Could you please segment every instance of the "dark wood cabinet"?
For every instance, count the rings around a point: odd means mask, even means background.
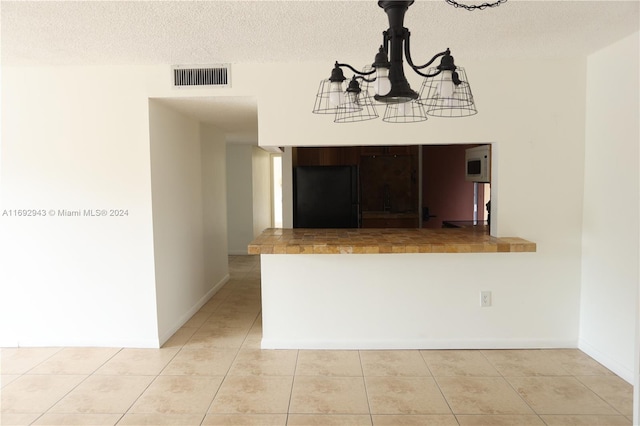
[[[363,156],[368,156],[385,155],[385,147],[381,146],[364,146],[360,147],[360,155]]]
[[[360,147],[360,156],[409,156],[418,154],[418,146],[398,145],[393,145],[391,146],[364,146]]]
[[[361,156],[360,167],[360,200],[362,212],[413,213],[417,215],[418,211],[418,194],[419,190],[418,171],[418,156],[396,155],[389,155],[375,156]]]
[[[331,166],[358,165],[359,161],[359,152],[358,147],[298,147],[293,149],[293,166]]]
[[[413,155],[418,153],[417,146],[388,146],[390,147],[386,147],[387,153],[389,155],[399,155],[408,156]],[[415,153],[413,152],[415,149]]]

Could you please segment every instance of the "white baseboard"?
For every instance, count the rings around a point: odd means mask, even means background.
[[[163,334],[159,339],[160,347],[172,336],[206,303],[229,281],[231,275],[227,274],[217,283],[188,311],[180,317],[176,324]]]
[[[565,340],[519,340],[515,339],[495,340],[400,340],[396,341],[384,340],[373,340],[353,341],[289,340],[267,339],[262,338],[261,349],[320,349],[343,350],[410,350],[421,349],[425,350],[468,349],[536,349],[576,348],[576,342]]]
[[[603,353],[587,342],[581,339],[578,344],[579,349],[604,366],[629,383],[633,385],[634,383],[634,371],[623,365],[618,361]]]
[[[113,348],[125,348],[148,349],[159,348],[158,341],[154,339],[150,340],[146,339],[136,339],[132,340],[128,339],[115,339],[111,340],[107,339],[100,339],[96,340],[84,337],[78,338],[71,338],[67,339],[57,336],[51,340],[40,338],[34,340],[28,339],[22,339],[18,342],[10,342],[0,341],[0,347],[10,348],[20,348],[63,347],[90,347]]]

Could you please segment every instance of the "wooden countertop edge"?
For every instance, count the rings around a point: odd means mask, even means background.
[[[490,241],[477,241],[472,238],[468,241],[445,242],[416,242],[404,243],[367,241],[363,242],[328,243],[298,243],[292,244],[287,242],[277,243],[263,243],[251,242],[248,247],[248,254],[254,255],[261,254],[392,254],[415,253],[510,253],[537,252],[536,243],[517,237],[489,237]]]

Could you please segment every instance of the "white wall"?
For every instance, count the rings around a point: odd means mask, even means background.
[[[218,202],[224,198],[224,167],[217,167],[216,158],[224,158],[224,144],[216,144],[215,133],[210,130],[206,134],[210,140],[203,142],[200,123],[173,110],[153,99],[149,104],[149,123],[150,129],[155,271],[156,275],[156,290],[160,343],[164,342],[198,310],[228,278],[225,266],[220,265],[218,252],[227,252],[223,250],[211,251],[217,247],[209,242],[215,241],[216,223],[218,228],[224,228],[224,217],[220,218],[216,212],[224,209],[224,203]],[[209,200],[206,219],[211,226],[207,226],[207,256],[205,260],[205,231],[204,198],[207,193]],[[212,209],[214,197],[220,207]],[[203,178],[207,172],[206,186]],[[205,278],[205,263],[208,266]]]
[[[254,239],[253,226],[253,187],[252,158],[253,146],[246,144],[228,144],[226,151],[227,166],[226,170],[227,190],[228,242],[229,254],[240,255],[247,255],[247,245]]]
[[[636,327],[638,311],[639,255],[640,180],[639,171],[639,95],[640,91],[638,53],[640,48],[638,32],[588,57],[587,79],[585,173],[585,190],[582,235],[582,272],[580,348],[627,380],[633,383],[635,365]],[[613,74],[611,64],[616,64]]]
[[[252,177],[253,231],[254,238],[260,235],[263,230],[272,226],[271,191],[271,157],[269,153],[262,149],[257,147],[253,147],[252,154]]]
[[[450,254],[435,253],[429,254],[329,255],[262,255],[263,334],[262,347],[272,349],[475,349],[576,347],[576,326],[566,319],[566,315],[577,316],[575,311],[558,309],[560,304],[542,300],[538,293],[550,293],[547,281],[555,281],[553,273],[539,268],[540,256],[535,253]],[[492,291],[492,307],[480,307],[480,293],[483,289]]]
[[[240,255],[246,255],[249,243],[265,229],[271,226],[271,205],[270,154],[264,150],[250,144],[227,144],[227,201],[229,254]]]
[[[203,204],[205,280],[205,289],[209,289],[209,294],[219,288],[229,279],[228,264],[227,231],[227,216],[226,195],[227,191],[226,178],[226,153],[225,137],[220,130],[209,124],[200,124],[201,144],[202,174]]]
[[[525,341],[558,342],[576,348],[578,343],[581,263],[581,246],[584,169],[586,58],[567,58],[560,60],[519,60],[464,63],[473,89],[479,112],[476,116],[456,120],[432,118],[421,124],[395,125],[376,120],[360,123],[334,124],[331,117],[311,114],[310,109],[318,83],[309,77],[323,78],[322,67],[305,64],[291,65],[288,83],[300,88],[290,94],[291,100],[285,104],[277,104],[277,93],[259,99],[260,143],[265,145],[306,146],[390,144],[494,143],[494,176],[500,176],[492,186],[492,198],[495,202],[498,236],[518,236],[537,242],[538,252],[528,257],[520,268],[513,267],[523,260],[518,256],[483,256],[482,270],[495,273],[482,275],[479,282],[493,293],[494,301],[501,300],[491,311],[495,318],[493,332],[497,338],[512,339],[515,346]],[[428,277],[429,283],[459,285],[459,302],[466,298],[478,299],[477,289],[465,285],[461,276],[434,268]],[[452,259],[460,271],[474,268],[473,257],[459,256]],[[409,279],[426,283],[427,278],[416,268],[408,272]],[[562,102],[556,102],[550,94],[562,93]],[[368,261],[374,269],[378,259],[373,255]],[[558,79],[558,69],[571,79]],[[419,87],[419,82],[412,80],[412,87]],[[425,263],[433,259],[425,254]]]
[[[118,346],[151,347],[158,345],[151,209],[148,104],[143,82],[147,72],[145,68],[94,67],[14,68],[2,67],[2,102],[2,193],[0,211],[16,209],[37,209],[47,211],[47,217],[0,217],[2,236],[0,241],[0,346]],[[107,217],[61,217],[57,212],[63,210],[107,210]],[[127,216],[110,216],[110,209],[124,209]]]

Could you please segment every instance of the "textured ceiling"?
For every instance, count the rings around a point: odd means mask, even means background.
[[[370,62],[377,51],[382,31],[388,27],[386,15],[373,0],[358,1],[79,1],[12,2],[3,0],[1,4],[2,60],[4,64],[195,64],[254,62],[325,61]],[[449,46],[458,57],[520,57],[586,54],[638,30],[639,24],[638,1],[617,2],[611,1],[534,1],[511,0],[497,8],[472,12],[451,7],[442,0],[418,0],[409,8],[404,25],[411,30],[414,56],[427,58]]]
[[[1,21],[1,62],[5,65],[134,64],[194,64],[311,61],[325,61],[330,64],[338,60],[356,65],[371,62],[381,40],[381,34],[388,26],[386,15],[373,0],[359,1],[185,1],[2,1],[0,5]],[[451,7],[442,0],[417,0],[409,9],[404,23],[411,31],[412,56],[418,63],[449,46],[457,58],[498,58],[584,56],[639,29],[639,1],[536,1],[510,0],[499,7],[472,12]],[[230,124],[238,114],[255,114],[257,109],[244,99],[237,102],[225,116],[225,122],[216,124],[231,129],[245,124]],[[176,101],[176,107],[193,115],[203,108],[221,108],[220,102],[194,106],[193,101]],[[464,1],[469,5],[480,2]]]

